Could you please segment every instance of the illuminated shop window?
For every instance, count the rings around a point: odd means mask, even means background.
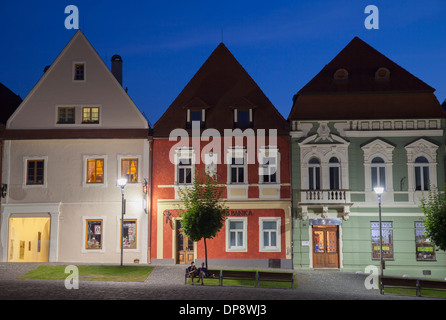
[[[425,231],[425,222],[415,222],[415,229],[416,251],[416,257],[417,261],[435,261],[436,259],[435,251],[435,247],[428,237]]]
[[[381,222],[382,236],[382,243],[383,259],[391,260],[394,258],[393,253],[393,227],[392,222]],[[380,260],[380,239],[379,222],[371,222],[371,227],[372,249],[372,260]]]
[[[86,220],[86,238],[85,249],[90,250],[98,249],[102,249],[103,233],[103,220]]]

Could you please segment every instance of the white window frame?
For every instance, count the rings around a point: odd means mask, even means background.
[[[438,146],[422,138],[411,143],[405,147],[407,153],[408,179],[408,192],[423,192],[423,190],[416,190],[415,172],[415,168],[416,164],[415,162],[418,157],[424,157],[428,160],[430,185],[433,187],[437,186],[437,152]]]
[[[23,189],[32,188],[47,188],[47,179],[48,175],[47,174],[48,160],[48,156],[27,156],[23,157],[23,176],[22,187]],[[28,185],[27,182],[27,177],[28,165],[27,165],[29,160],[33,161],[38,160],[43,160],[44,162],[44,173],[43,180],[44,178],[43,184],[36,184]]]
[[[247,252],[248,246],[247,228],[247,224],[248,222],[247,217],[228,217],[226,220],[226,226],[225,224],[226,234],[226,252]],[[243,222],[243,229],[241,229],[243,233],[242,239],[244,245],[240,246],[236,246],[232,247],[230,242],[231,236],[230,222]]]
[[[193,185],[195,176],[195,154],[193,149],[188,147],[184,147],[182,148],[178,148],[175,153],[174,157],[175,167],[175,179],[174,181],[175,185],[180,186],[189,186]],[[180,165],[179,167],[180,159],[187,159],[185,158],[189,158],[191,164],[189,165],[191,169],[191,183],[180,183],[179,178],[179,173]]]
[[[259,251],[262,252],[280,252],[281,250],[281,217],[259,217]],[[263,222],[269,222],[276,222],[276,229],[274,229],[274,231],[268,231],[269,233],[274,232],[276,233],[276,245],[274,246],[264,246],[264,234],[265,230],[263,228]],[[266,229],[268,230],[272,230],[273,229]]]
[[[248,167],[247,150],[243,147],[236,147],[229,149],[227,155],[227,184],[234,185],[247,185],[248,183]],[[235,168],[243,168],[243,173],[244,181],[242,182],[232,182],[232,170],[233,166]],[[232,164],[232,158],[243,158],[244,163],[242,164]]]
[[[138,161],[138,181],[135,183],[127,182],[127,185],[125,186],[131,186],[140,185],[141,183],[141,173],[142,167],[141,169],[142,160],[141,162],[142,156],[140,155],[118,155],[117,159],[118,165],[117,171],[118,170],[117,174],[118,178],[119,178],[123,177],[121,176],[122,172],[121,173],[122,167],[121,161],[124,159],[137,159]],[[116,184],[117,186],[117,181]]]
[[[375,139],[375,140],[367,144],[362,147],[364,154],[364,165],[365,185],[364,187],[365,191],[376,196],[372,187],[372,175],[371,177],[372,160],[377,157],[381,157],[384,161],[386,183],[385,188],[387,194],[394,191],[393,186],[393,154],[394,146],[391,145],[379,139]]]
[[[280,153],[276,146],[270,146],[266,147],[259,147],[259,156],[258,158],[259,162],[259,184],[267,184],[269,185],[280,184]],[[270,167],[275,167],[276,181],[272,182],[268,181],[264,181],[264,174],[265,170],[270,173]],[[275,165],[270,165],[272,164],[267,165],[263,162],[265,158],[275,158]]]
[[[187,123],[190,125],[192,125],[191,112],[200,112],[200,126],[205,123],[205,114],[206,110],[204,109],[187,109]]]
[[[107,185],[107,175],[108,177],[107,170],[107,155],[84,155],[83,158],[83,165],[82,186],[85,187],[106,187]],[[102,183],[87,183],[87,160],[89,159],[103,159],[104,164],[103,168],[104,178]]]

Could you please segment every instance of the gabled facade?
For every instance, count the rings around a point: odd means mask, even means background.
[[[4,142],[4,156],[2,172],[2,184],[8,186],[2,201],[0,241],[1,245],[0,257],[2,261],[19,262],[37,261],[64,262],[94,262],[119,263],[121,248],[121,230],[124,230],[124,262],[147,261],[147,239],[148,235],[147,196],[143,191],[149,172],[149,126],[147,121],[79,29],[10,118],[2,135]],[[123,228],[121,228],[121,189],[117,184],[118,178],[126,178],[128,183],[125,187],[126,211]],[[111,63],[121,63],[122,59],[116,59]]]
[[[380,253],[379,247],[378,197],[373,187],[383,186],[382,207],[383,257],[386,263],[385,274],[423,276],[423,270],[430,270],[432,277],[445,278],[446,254],[436,250],[424,233],[423,214],[419,208],[421,196],[425,196],[431,186],[444,187],[445,114],[433,93],[433,89],[358,38],[354,39],[306,85],[294,96],[294,103],[288,119],[291,124],[292,174],[294,221],[294,267],[299,268],[337,268],[351,272],[371,272],[367,267],[372,265],[379,266]]]
[[[151,223],[152,231],[150,252],[152,262],[180,264],[205,259],[203,240],[195,243],[188,241],[181,228],[181,217],[178,213],[182,201],[178,191],[191,185],[196,173],[206,172],[216,178],[218,183],[224,186],[224,197],[230,210],[223,227],[215,238],[207,241],[209,263],[216,265],[251,266],[291,268],[291,215],[289,157],[289,135],[288,124],[252,79],[222,42],[214,51],[154,126],[153,133],[153,173],[152,186],[153,190]]]

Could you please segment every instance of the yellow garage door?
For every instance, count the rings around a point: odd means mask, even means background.
[[[9,219],[8,251],[8,262],[48,262],[49,252],[49,247],[50,217],[18,217]]]

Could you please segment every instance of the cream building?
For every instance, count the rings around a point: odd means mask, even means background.
[[[112,58],[112,73],[80,30],[73,37],[7,122],[3,137],[2,199],[0,227],[0,257],[3,262],[93,262],[120,263],[121,242],[124,248],[124,263],[133,263],[136,258],[142,263],[147,262],[148,217],[147,212],[147,184],[149,176],[149,124],[122,87],[122,60],[118,55]],[[118,178],[127,178],[127,183],[125,187],[126,212],[123,227],[121,223],[122,204],[121,188],[117,183]],[[123,231],[123,240],[119,237]]]

